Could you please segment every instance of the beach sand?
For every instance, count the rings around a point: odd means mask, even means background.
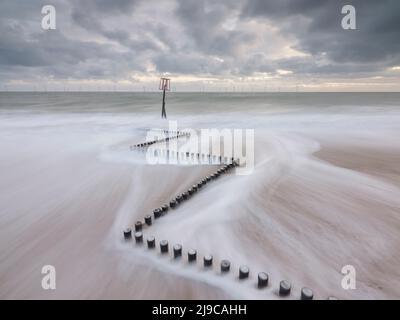
[[[363,130],[332,131],[328,124],[311,128],[293,127],[291,123],[298,123],[298,116],[278,129],[271,125],[255,128],[255,166],[253,174],[241,176],[230,173],[211,183],[192,198],[145,230],[143,235],[154,235],[157,240],[167,239],[170,244],[182,243],[185,255],[189,247],[198,250],[198,264],[188,265],[185,256],[179,261],[123,240],[122,231],[208,174],[216,170],[219,166],[148,165],[140,153],[129,150],[129,146],[144,139],[146,131],[130,129],[138,126],[130,115],[121,120],[106,115],[100,119],[89,116],[80,124],[81,115],[53,123],[61,116],[55,115],[49,120],[47,114],[26,117],[19,114],[6,117],[3,113],[0,146],[0,299],[278,299],[277,289],[281,279],[288,279],[293,285],[292,294],[285,299],[298,299],[303,285],[313,289],[316,299],[325,299],[331,295],[344,299],[400,299],[400,179],[399,172],[400,148],[392,129],[379,128],[372,134]],[[45,264],[56,267],[56,290],[43,290],[41,269]],[[343,290],[341,268],[352,264],[356,270],[356,290]],[[266,271],[270,277],[270,285],[261,291],[256,288],[257,272]],[[204,270],[200,262],[205,253],[214,255],[214,269]],[[218,269],[220,259],[229,259],[232,264],[230,273],[222,276]],[[239,265],[250,266],[250,278],[243,281],[237,279]],[[116,131],[114,121],[120,121],[125,131]],[[270,123],[286,118],[278,114]]]
[[[14,144],[1,143],[2,150],[0,191],[2,208],[1,225],[1,264],[0,299],[36,299],[155,298],[160,299],[277,298],[276,289],[281,278],[292,281],[295,298],[302,285],[313,288],[317,299],[333,295],[343,298],[400,298],[399,250],[400,246],[398,208],[399,181],[398,168],[399,152],[372,149],[323,144],[317,153],[287,164],[275,158],[255,169],[266,178],[259,181],[255,175],[243,177],[230,174],[204,189],[189,202],[162,219],[153,227],[152,234],[184,245],[184,249],[194,247],[201,254],[212,253],[216,263],[224,257],[232,261],[232,275],[220,276],[217,271],[202,271],[201,265],[187,266],[123,241],[122,228],[129,225],[212,171],[216,167],[204,166],[157,166],[118,164],[100,161],[96,152],[60,148],[63,139],[52,136],[43,148],[42,138],[34,139],[24,148],[15,148]],[[357,272],[357,290],[343,290],[340,285],[342,277],[340,270],[346,264],[355,265]],[[57,271],[57,290],[41,289],[41,266],[54,265]],[[270,276],[270,287],[264,290],[254,289],[257,271],[267,271]],[[247,264],[251,269],[251,280],[241,284],[235,278],[239,264]],[[221,201],[226,193],[230,202]]]

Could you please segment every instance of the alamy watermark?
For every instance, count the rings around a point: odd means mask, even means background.
[[[56,28],[56,10],[54,6],[52,5],[46,5],[42,7],[41,12],[44,16],[45,15],[42,19],[41,23],[42,29],[47,30],[55,30]]]
[[[254,169],[254,129],[208,128],[196,130],[191,128],[178,130],[178,126],[176,121],[169,121],[169,125],[168,130],[152,129],[147,132],[146,141],[158,141],[147,148],[146,159],[148,164],[178,164],[182,165],[189,164],[219,164],[236,162],[240,165],[236,168],[236,174],[241,175],[248,175],[252,173]],[[179,132],[179,138],[178,140],[176,133]]]
[[[356,28],[356,10],[354,6],[350,5],[346,5],[342,7],[341,12],[341,13],[346,15],[341,19],[341,25],[344,30],[355,30]]]
[[[56,270],[54,266],[50,265],[44,265],[42,268],[41,273],[44,275],[41,282],[41,285],[44,290],[55,290],[56,288]]]
[[[344,290],[352,290],[356,289],[356,270],[354,266],[352,265],[346,265],[342,268],[341,272],[344,276],[341,282],[341,285]]]

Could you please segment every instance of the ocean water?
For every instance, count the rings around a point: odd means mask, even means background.
[[[287,279],[293,284],[292,294],[286,299],[299,299],[301,287],[310,287],[319,300],[332,295],[345,299],[378,298],[400,298],[400,172],[398,165],[400,158],[400,93],[168,93],[166,107],[168,119],[161,119],[161,93],[22,93],[2,92],[0,96],[0,294],[0,298],[71,298],[88,299],[99,298],[154,299],[199,298],[280,299],[277,290],[280,280]],[[176,121],[179,129],[254,129],[254,168],[249,175],[229,174],[210,184],[190,200],[155,223],[149,231],[157,240],[166,239],[172,244],[181,243],[186,254],[188,247],[198,250],[198,264],[188,265],[185,257],[177,261],[123,240],[122,230],[218,168],[217,165],[179,164],[149,165],[143,153],[130,150],[130,145],[144,141],[148,129],[168,129],[169,120]],[[41,289],[41,266],[55,265],[57,272],[57,290]],[[356,289],[346,291],[342,286],[342,267],[350,264],[356,269]],[[262,271],[269,273],[270,285],[262,290],[256,289],[257,273]],[[232,266],[229,275],[221,275],[217,267],[221,259],[230,259]],[[213,254],[214,268],[204,271],[201,259],[204,254]],[[239,265],[250,267],[250,278],[244,281],[237,280]]]

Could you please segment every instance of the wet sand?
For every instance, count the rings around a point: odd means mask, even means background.
[[[137,103],[140,113],[124,113],[132,107],[132,97],[128,96],[120,112],[106,113],[114,97],[94,111],[77,112],[68,105],[72,96],[65,95],[65,108],[54,110],[42,106],[53,104],[40,96],[34,112],[10,108],[0,112],[0,299],[279,299],[277,291],[280,279],[288,279],[293,285],[292,295],[284,299],[298,299],[303,286],[313,288],[316,300],[332,295],[345,299],[400,299],[400,178],[398,166],[400,155],[398,120],[400,116],[396,108],[361,107],[309,108],[265,108],[263,97],[245,96],[246,101],[256,99],[257,104],[249,114],[215,112],[214,104],[200,115],[187,111],[177,116],[180,126],[198,129],[210,127],[255,128],[255,166],[253,175],[240,176],[230,173],[211,183],[189,200],[144,231],[144,236],[150,235],[183,245],[184,257],[179,261],[123,240],[122,231],[214,170],[219,166],[148,165],[143,154],[128,150],[130,145],[144,140],[147,127],[163,127],[157,116],[142,111],[149,98]],[[43,290],[41,268],[48,264],[56,266],[56,290]],[[356,268],[356,290],[343,290],[341,268],[349,263]],[[257,272],[266,271],[270,277],[270,285],[261,291],[256,288]],[[200,261],[206,253],[214,256],[214,268],[205,271]],[[238,267],[247,264],[251,272],[248,280],[238,281]],[[190,247],[198,251],[198,263],[189,265],[185,254]],[[230,274],[221,275],[218,267],[222,258],[232,262]],[[175,104],[187,106],[186,96],[178,96]],[[9,103],[21,103],[20,95]],[[231,100],[222,99],[220,107]],[[35,97],[27,96],[27,105]],[[154,108],[160,108],[155,96]],[[353,97],[358,104],[360,97]]]
[[[131,184],[142,183],[141,177],[133,179],[134,173],[144,176],[154,173],[154,168],[139,168],[135,170],[128,166],[99,163],[95,154],[80,155],[63,152],[56,145],[48,149],[45,165],[41,160],[43,154],[39,151],[33,156],[30,152],[29,166],[26,165],[24,152],[18,155],[21,161],[15,161],[15,151],[12,159],[2,159],[2,168],[10,167],[11,171],[2,171],[1,196],[2,209],[1,222],[1,272],[0,299],[73,299],[101,299],[158,298],[162,299],[175,298],[195,298],[200,296],[214,298],[224,298],[218,289],[206,290],[204,285],[179,279],[180,286],[175,285],[178,280],[176,276],[161,273],[145,265],[123,263],[126,253],[107,246],[106,239]],[[157,204],[167,195],[149,191],[157,185],[155,181],[147,183],[148,189],[143,187],[143,199],[139,203],[132,202],[132,216],[126,224],[132,223]],[[41,267],[47,264],[55,265],[57,274],[57,289],[46,291],[41,288]],[[119,225],[116,241],[121,242],[121,230]],[[168,189],[173,181],[165,180]],[[178,172],[177,176],[184,180],[184,174]],[[58,155],[49,157],[49,153]],[[130,244],[128,250],[134,250]]]
[[[5,139],[0,147],[6,151],[1,158],[0,202],[2,206],[1,222],[0,299],[38,299],[118,299],[209,299],[240,298],[277,299],[276,287],[281,279],[289,279],[294,286],[292,298],[298,297],[300,288],[306,286],[313,288],[317,299],[335,295],[341,298],[400,298],[400,265],[399,213],[397,161],[399,154],[361,148],[322,145],[320,150],[290,162],[282,161],[283,157],[270,157],[267,165],[256,158],[256,175],[242,177],[231,174],[208,186],[192,199],[153,225],[151,232],[159,239],[164,238],[198,250],[200,259],[205,253],[213,253],[216,263],[225,258],[232,260],[232,273],[227,276],[220,276],[217,270],[203,271],[200,263],[196,266],[187,266],[123,241],[121,230],[217,168],[208,166],[191,167],[134,165],[101,161],[94,150],[71,150],[74,138],[61,149],[62,136],[43,139],[40,135],[25,148],[16,148]],[[353,264],[357,271],[357,290],[344,291],[340,286],[342,265]],[[57,272],[57,289],[46,291],[41,288],[41,267],[46,264],[55,265]],[[254,288],[257,271],[268,271],[271,285],[265,291]],[[239,264],[247,264],[251,269],[251,279],[241,284],[236,278]],[[263,138],[257,142],[272,151],[275,139]]]

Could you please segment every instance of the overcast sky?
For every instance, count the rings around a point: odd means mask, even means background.
[[[330,0],[91,0],[63,0],[47,1],[25,0],[0,0],[0,90],[157,90],[159,75],[167,75],[172,78],[173,90],[266,91],[400,91],[400,0],[364,0],[352,1]],[[342,7],[350,3],[356,8],[357,30],[345,30],[341,27]],[[56,8],[56,30],[43,30],[41,8],[49,3]]]

